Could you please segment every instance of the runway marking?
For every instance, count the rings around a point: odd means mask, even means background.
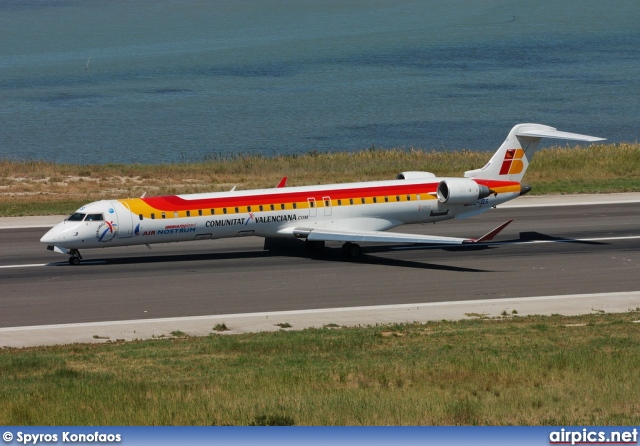
[[[474,246],[505,245],[531,244],[538,243],[556,243],[587,242],[610,241],[628,240],[635,239],[640,239],[640,236],[621,236],[619,237],[602,237],[579,239],[563,239],[541,240],[504,241],[488,242],[479,244]],[[436,248],[435,249],[463,247],[471,247],[475,245],[470,244],[468,245],[427,245],[397,246],[390,249],[393,250],[416,250],[429,248],[430,249]]]
[[[603,237],[580,239],[565,239],[543,240],[508,241],[500,242],[491,242],[485,244],[487,245],[511,245],[522,244],[545,243],[559,243],[582,242],[612,241],[640,239],[640,236],[622,236],[618,237]],[[41,264],[29,264],[7,265],[0,265],[0,269],[5,268],[24,268],[50,266],[65,266],[68,262],[51,262],[53,263]],[[429,245],[419,246],[411,245],[413,246],[399,247],[398,246],[390,248],[390,250],[412,250],[429,248],[433,248],[434,245]],[[81,265],[89,265],[104,264],[107,262],[103,260],[89,260],[87,261],[82,261]],[[451,245],[443,246],[438,245],[437,248],[445,247],[450,248],[459,245]]]
[[[619,237],[604,237],[584,239],[566,239],[544,240],[534,240],[518,242],[510,242],[515,244],[518,243],[522,244],[527,243],[542,243],[565,242],[578,242],[584,241],[588,242],[595,241],[612,241],[623,240],[636,239],[640,238],[640,236],[621,236]],[[511,243],[509,242],[502,242],[505,243]]]

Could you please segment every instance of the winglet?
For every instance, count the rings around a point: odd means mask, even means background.
[[[494,229],[488,233],[477,239],[463,240],[463,244],[479,243],[491,240],[507,226],[514,220],[511,219]]]
[[[277,185],[276,188],[280,188],[285,187],[287,181],[287,177],[285,176],[284,176]]]

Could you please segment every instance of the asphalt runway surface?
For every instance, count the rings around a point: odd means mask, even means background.
[[[287,252],[272,253],[262,250],[263,240],[255,237],[155,245],[150,250],[143,246],[82,251],[84,262],[78,266],[69,266],[66,256],[50,252],[39,241],[46,228],[0,229],[0,327],[26,326],[293,310],[454,301],[571,294],[637,291],[640,287],[640,203],[498,209],[470,219],[449,221],[436,224],[401,226],[394,231],[477,238],[510,218],[515,221],[495,238],[500,244],[485,248],[420,249],[404,246],[363,245],[363,255],[356,261],[341,260],[339,244],[329,244],[323,253],[311,255],[302,247],[294,246]]]

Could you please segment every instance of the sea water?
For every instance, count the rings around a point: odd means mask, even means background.
[[[0,0],[0,158],[49,160],[73,163],[161,163],[200,160],[236,154],[301,154],[313,151],[354,151],[369,148],[399,148],[495,150],[515,123],[534,121],[568,131],[602,136],[614,142],[638,140],[640,109],[640,3],[636,0],[480,0],[369,0],[251,0],[181,1],[67,0]]]

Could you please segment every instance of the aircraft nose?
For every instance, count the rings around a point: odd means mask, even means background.
[[[50,244],[54,243],[56,240],[55,236],[54,238],[54,232],[55,234],[54,228],[52,228],[46,233],[41,237],[40,242]]]

